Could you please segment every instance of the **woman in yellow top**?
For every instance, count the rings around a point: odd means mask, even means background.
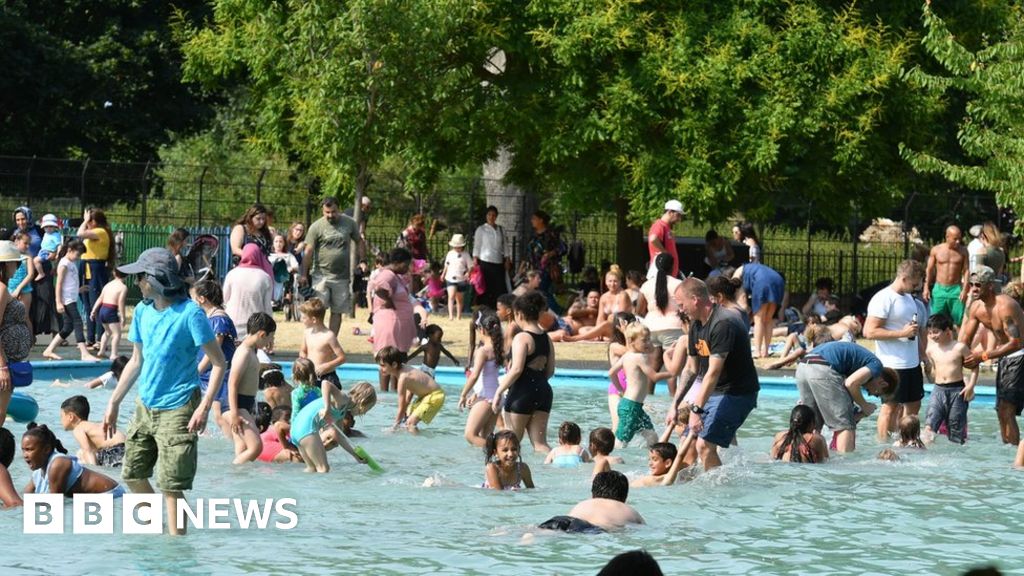
[[[81,258],[81,270],[84,276],[83,285],[88,285],[88,292],[82,294],[86,310],[91,310],[109,279],[109,270],[113,263],[115,251],[111,248],[113,235],[104,212],[99,209],[87,209],[83,215],[83,221],[78,230],[77,236],[83,240],[86,249]],[[102,324],[97,321],[87,321],[87,338],[89,347],[93,347],[103,332]]]

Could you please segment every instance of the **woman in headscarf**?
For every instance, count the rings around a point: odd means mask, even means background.
[[[28,235],[29,239],[29,255],[34,258],[39,252],[43,235],[43,230],[37,225],[33,219],[32,212],[28,206],[20,206],[15,209],[13,214],[15,226],[10,232],[6,239],[10,240],[15,232],[21,232]]]
[[[244,338],[249,317],[256,312],[262,312],[273,315],[272,302],[273,281],[271,266],[266,256],[257,244],[247,244],[242,250],[240,263],[226,274],[223,287],[224,307],[236,328],[239,339]]]
[[[77,236],[85,243],[85,252],[81,257],[81,264],[80,268],[83,272],[85,281],[88,285],[88,292],[82,294],[86,311],[92,310],[103,288],[109,280],[109,269],[113,267],[115,256],[112,232],[104,212],[98,209],[87,209],[83,215],[83,221],[78,230]],[[94,347],[103,333],[102,323],[98,319],[86,321],[88,347]]]
[[[28,356],[32,345],[32,335],[27,322],[28,316],[24,305],[18,300],[12,297],[6,287],[6,283],[12,276],[25,256],[18,251],[10,241],[0,241],[0,427],[4,424],[8,407],[13,391],[9,363],[25,360]]]

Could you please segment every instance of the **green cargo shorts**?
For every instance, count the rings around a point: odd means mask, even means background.
[[[197,434],[188,431],[188,423],[200,403],[200,392],[197,388],[188,402],[183,406],[168,410],[154,410],[147,408],[137,399],[135,414],[126,431],[125,453],[122,468],[122,476],[125,481],[146,480],[152,476],[153,468],[157,467],[157,487],[163,491],[182,491],[191,489],[197,468],[198,455]]]

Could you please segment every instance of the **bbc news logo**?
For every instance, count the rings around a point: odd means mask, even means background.
[[[175,522],[179,528],[212,529],[265,529],[290,530],[297,527],[296,500],[292,498],[255,500],[216,498],[204,499],[198,498],[193,505],[184,499],[178,499]],[[125,494],[122,498],[120,534],[162,534],[164,529],[164,496],[160,494]],[[72,504],[72,534],[114,534],[116,513],[112,494],[74,494]],[[60,494],[26,494],[24,499],[23,518],[23,532],[27,534],[63,534],[65,530],[65,497]]]

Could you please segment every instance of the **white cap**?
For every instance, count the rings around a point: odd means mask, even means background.
[[[969,230],[971,236],[976,238],[980,236],[982,231],[982,225],[977,224],[972,226]]]
[[[60,227],[57,219],[55,215],[47,213],[43,216],[40,222],[40,225],[43,229],[50,226],[58,228]]]
[[[667,211],[671,211],[676,212],[681,215],[683,215],[683,207],[680,201],[676,200],[670,200],[665,203],[664,209]]]

